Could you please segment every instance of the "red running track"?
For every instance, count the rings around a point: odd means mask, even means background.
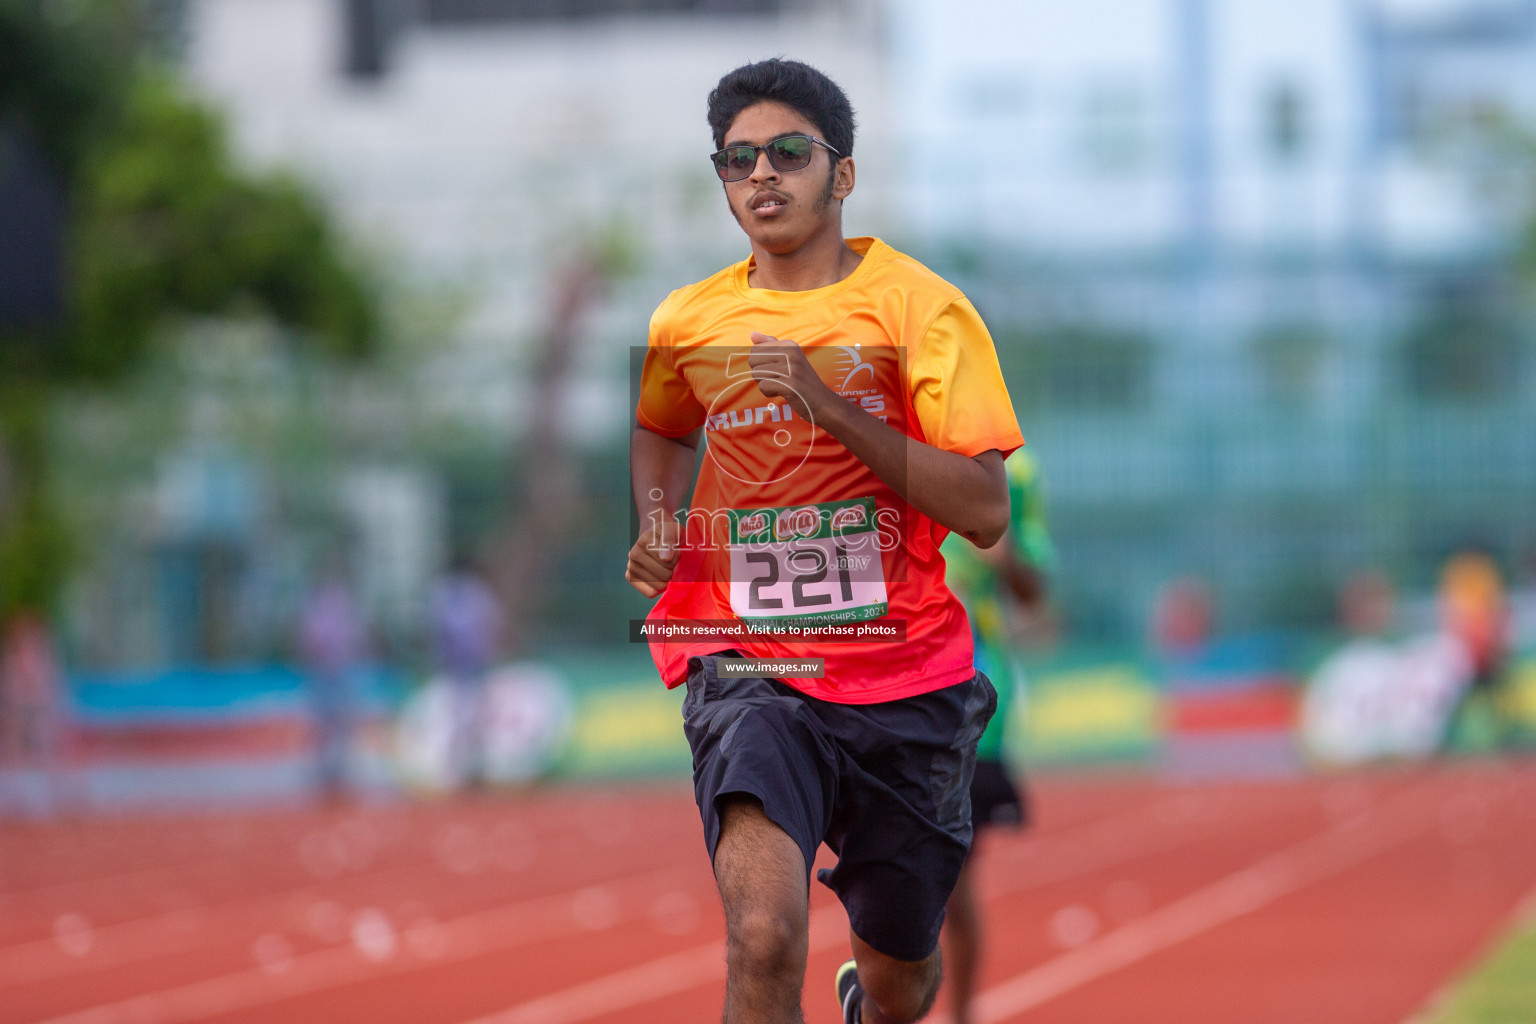
[[[530,795],[368,808],[8,824],[0,832],[0,1023],[103,1024],[410,1022],[414,1024],[653,1024],[718,1020],[723,983],[722,924],[687,786],[547,789]],[[1536,767],[1492,762],[1286,781],[1176,784],[1138,777],[1043,780],[1035,789],[1037,828],[989,837],[978,862],[990,938],[979,1006],[980,1021],[1136,1021],[1140,1024],[1401,1024],[1500,935],[1536,883]],[[805,1019],[811,1024],[836,1024],[830,974],[847,954],[846,918],[827,892],[815,885]]]

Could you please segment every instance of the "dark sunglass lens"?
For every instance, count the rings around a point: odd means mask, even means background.
[[[810,162],[812,143],[808,138],[796,136],[777,140],[770,144],[770,155],[772,163],[781,171],[794,170],[805,167]]]
[[[755,169],[757,158],[757,151],[751,147],[734,147],[725,151],[726,157],[726,173],[729,181],[742,178],[750,174]]]
[[[711,156],[718,175],[725,181],[737,180],[749,173],[752,165],[748,164],[746,170],[742,170],[743,160],[740,148],[735,148],[718,151]]]

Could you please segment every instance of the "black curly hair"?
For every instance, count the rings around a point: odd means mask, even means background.
[[[778,102],[792,109],[815,125],[826,143],[834,148],[841,157],[852,156],[856,123],[851,105],[844,91],[822,72],[802,62],[780,58],[772,58],[739,67],[723,76],[708,98],[708,121],[716,148],[724,147],[726,133],[735,119],[744,109],[761,102]]]

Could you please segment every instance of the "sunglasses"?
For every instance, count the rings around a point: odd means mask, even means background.
[[[781,173],[805,168],[810,162],[815,145],[821,145],[835,156],[842,157],[838,151],[820,139],[807,135],[790,135],[772,141],[762,146],[742,145],[726,147],[712,154],[711,158],[720,179],[726,182],[742,180],[754,172],[760,152],[766,152],[773,168]]]

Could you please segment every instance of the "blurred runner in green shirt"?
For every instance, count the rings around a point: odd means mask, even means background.
[[[1043,611],[1047,576],[1055,557],[1046,524],[1036,462],[1024,449],[1016,450],[1005,463],[1010,495],[1010,525],[1003,541],[989,549],[980,549],[953,532],[941,547],[947,563],[946,582],[967,608],[974,636],[976,669],[994,681],[999,706],[979,744],[971,795],[974,834],[972,860],[985,830],[990,826],[1021,827],[1026,819],[1026,800],[1011,778],[1002,752],[1009,715],[1018,686],[1009,636],[1009,617],[1015,604],[1030,612]],[[946,983],[950,990],[954,1024],[970,1024],[970,1007],[980,958],[981,936],[980,908],[974,894],[972,865],[968,860],[948,902],[943,933]]]

